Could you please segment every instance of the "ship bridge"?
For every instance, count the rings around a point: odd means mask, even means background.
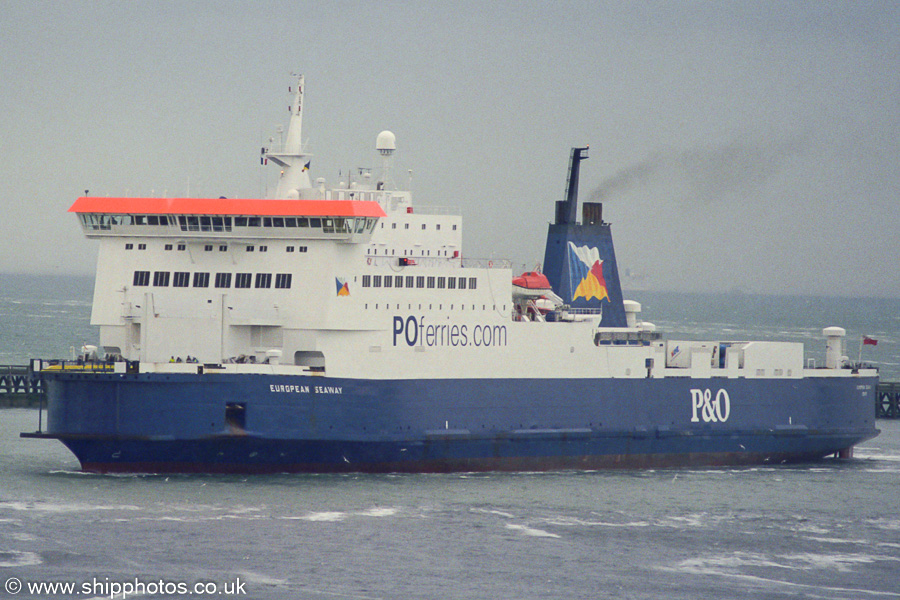
[[[350,243],[365,242],[369,240],[378,220],[385,217],[385,212],[377,201],[348,199],[332,200],[212,199],[194,198],[134,198],[80,197],[68,211],[78,214],[86,237],[152,237],[237,239],[254,238],[328,239]]]

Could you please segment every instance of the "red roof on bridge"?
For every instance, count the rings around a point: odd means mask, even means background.
[[[68,212],[81,213],[133,214],[162,214],[272,216],[357,217],[385,217],[385,213],[377,202],[353,200],[307,200],[200,198],[128,198],[106,197],[79,197],[70,208]]]

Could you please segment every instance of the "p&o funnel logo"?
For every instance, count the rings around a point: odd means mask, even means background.
[[[603,275],[602,260],[596,247],[581,246],[577,247],[570,241],[568,247],[570,286],[574,290],[572,298],[573,301],[581,297],[588,301],[595,298],[599,301],[609,298],[605,280]]]

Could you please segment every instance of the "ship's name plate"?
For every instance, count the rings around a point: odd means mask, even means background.
[[[343,390],[342,386],[311,386],[287,384],[269,384],[270,392],[275,393],[318,394],[342,394]]]

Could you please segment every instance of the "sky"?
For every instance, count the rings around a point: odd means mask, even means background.
[[[530,270],[541,262],[547,225],[564,194],[570,147],[590,144],[590,158],[582,165],[581,200],[601,200],[616,241],[617,259],[626,283],[659,290],[900,297],[900,2],[606,2],[602,1],[284,2],[26,2],[0,0],[0,272],[93,274],[98,243],[85,239],[69,207],[79,195],[262,197],[278,173],[259,166],[259,148],[287,122],[293,72],[305,75],[304,138],[313,155],[311,174],[333,184],[350,168],[381,166],[374,148],[377,133],[388,128],[396,134],[395,181],[412,189],[416,205],[455,207],[464,218],[463,256],[508,258]]]

